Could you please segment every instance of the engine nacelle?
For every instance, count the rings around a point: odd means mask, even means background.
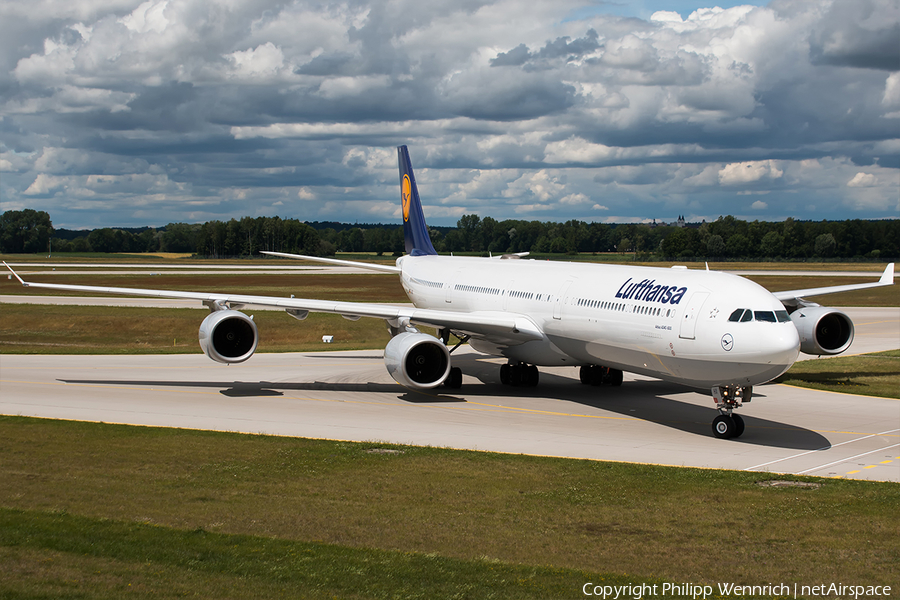
[[[388,343],[384,352],[384,360],[388,371],[394,380],[402,385],[419,389],[433,388],[443,383],[449,374],[451,364],[449,351],[441,341],[428,334],[405,332],[393,337]]]
[[[219,310],[210,313],[201,324],[199,331],[199,343],[206,355],[218,362],[228,364],[243,362],[251,357],[257,348],[258,340],[258,330],[254,321],[243,313],[232,310]]]
[[[844,352],[852,343],[854,336],[854,327],[851,320],[845,313],[832,308],[817,306],[798,309],[791,314],[791,318],[799,334],[801,352],[816,355],[832,355]]]

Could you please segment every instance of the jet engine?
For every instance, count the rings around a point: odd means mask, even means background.
[[[799,308],[791,314],[791,318],[799,334],[801,344],[800,348],[801,352],[816,355],[832,355],[844,352],[852,343],[854,336],[854,329],[851,319],[844,313],[836,309],[820,306]]]
[[[209,314],[202,323],[199,330],[199,343],[204,352],[212,359],[220,363],[230,364],[243,362],[251,357],[258,345],[258,329],[252,318],[243,313],[233,310],[217,310]]]
[[[394,380],[402,385],[420,389],[430,389],[442,384],[448,377],[451,364],[449,351],[441,341],[429,335],[420,333],[404,332],[393,337],[388,343],[384,352],[384,357],[386,368]]]

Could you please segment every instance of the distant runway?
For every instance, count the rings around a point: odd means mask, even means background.
[[[581,386],[575,368],[543,368],[537,389],[509,388],[499,384],[498,367],[501,362],[462,348],[455,357],[465,376],[462,390],[414,392],[393,383],[384,368],[381,351],[259,354],[243,365],[221,366],[200,355],[132,356],[1,356],[0,366],[0,410],[1,414],[358,441],[371,441],[578,458],[880,480],[900,481],[900,401],[813,391],[781,385],[759,386],[751,403],[740,409],[748,429],[740,439],[716,440],[709,429],[716,412],[710,395],[651,379],[628,375],[622,388]]]

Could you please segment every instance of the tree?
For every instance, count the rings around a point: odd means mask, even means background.
[[[21,211],[7,211],[0,215],[0,252],[9,253],[34,253],[47,251],[50,238],[54,231],[48,212],[26,209]]]
[[[816,237],[815,246],[814,246],[816,255],[823,257],[829,257],[834,253],[836,246],[836,241],[834,237],[830,232],[825,234],[822,234]]]
[[[723,238],[719,235],[711,235],[707,242],[707,250],[708,256],[716,258],[724,255],[726,248]]]
[[[780,256],[783,250],[784,240],[782,236],[776,231],[770,231],[764,235],[760,243],[760,253],[765,256],[770,257]]]
[[[462,235],[464,250],[469,251],[479,251],[482,249],[481,230],[481,221],[478,215],[473,214],[469,215],[464,215],[458,220],[457,227]]]
[[[733,257],[745,257],[751,254],[752,250],[751,240],[746,235],[740,234],[733,234],[728,240],[726,247],[728,254]]]

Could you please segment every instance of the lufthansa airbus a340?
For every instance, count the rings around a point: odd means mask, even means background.
[[[207,305],[211,311],[199,327],[199,340],[204,353],[219,363],[239,363],[253,356],[260,338],[254,320],[239,310],[246,306],[279,307],[301,321],[311,312],[337,313],[351,319],[364,317],[384,319],[392,337],[383,351],[387,370],[397,383],[419,390],[443,385],[457,389],[462,383],[461,369],[452,366],[450,339],[451,333],[479,352],[507,358],[508,363],[500,367],[500,381],[513,386],[537,386],[539,378],[538,366],[578,366],[582,384],[621,386],[624,370],[711,391],[719,412],[712,425],[714,435],[723,439],[742,435],[743,419],[732,411],[751,399],[753,386],[770,381],[788,370],[801,352],[818,355],[840,354],[851,345],[855,329],[846,313],[808,301],[806,297],[893,284],[893,262],[877,282],[772,293],[745,278],[715,271],[524,260],[516,254],[490,258],[439,256],[430,241],[407,148],[398,147],[403,222],[406,253],[391,266],[270,252],[265,254],[357,267],[398,274],[413,307],[399,307],[372,303],[38,283],[20,281],[24,286],[95,293],[194,299]],[[441,339],[418,331],[417,325],[437,328]]]

